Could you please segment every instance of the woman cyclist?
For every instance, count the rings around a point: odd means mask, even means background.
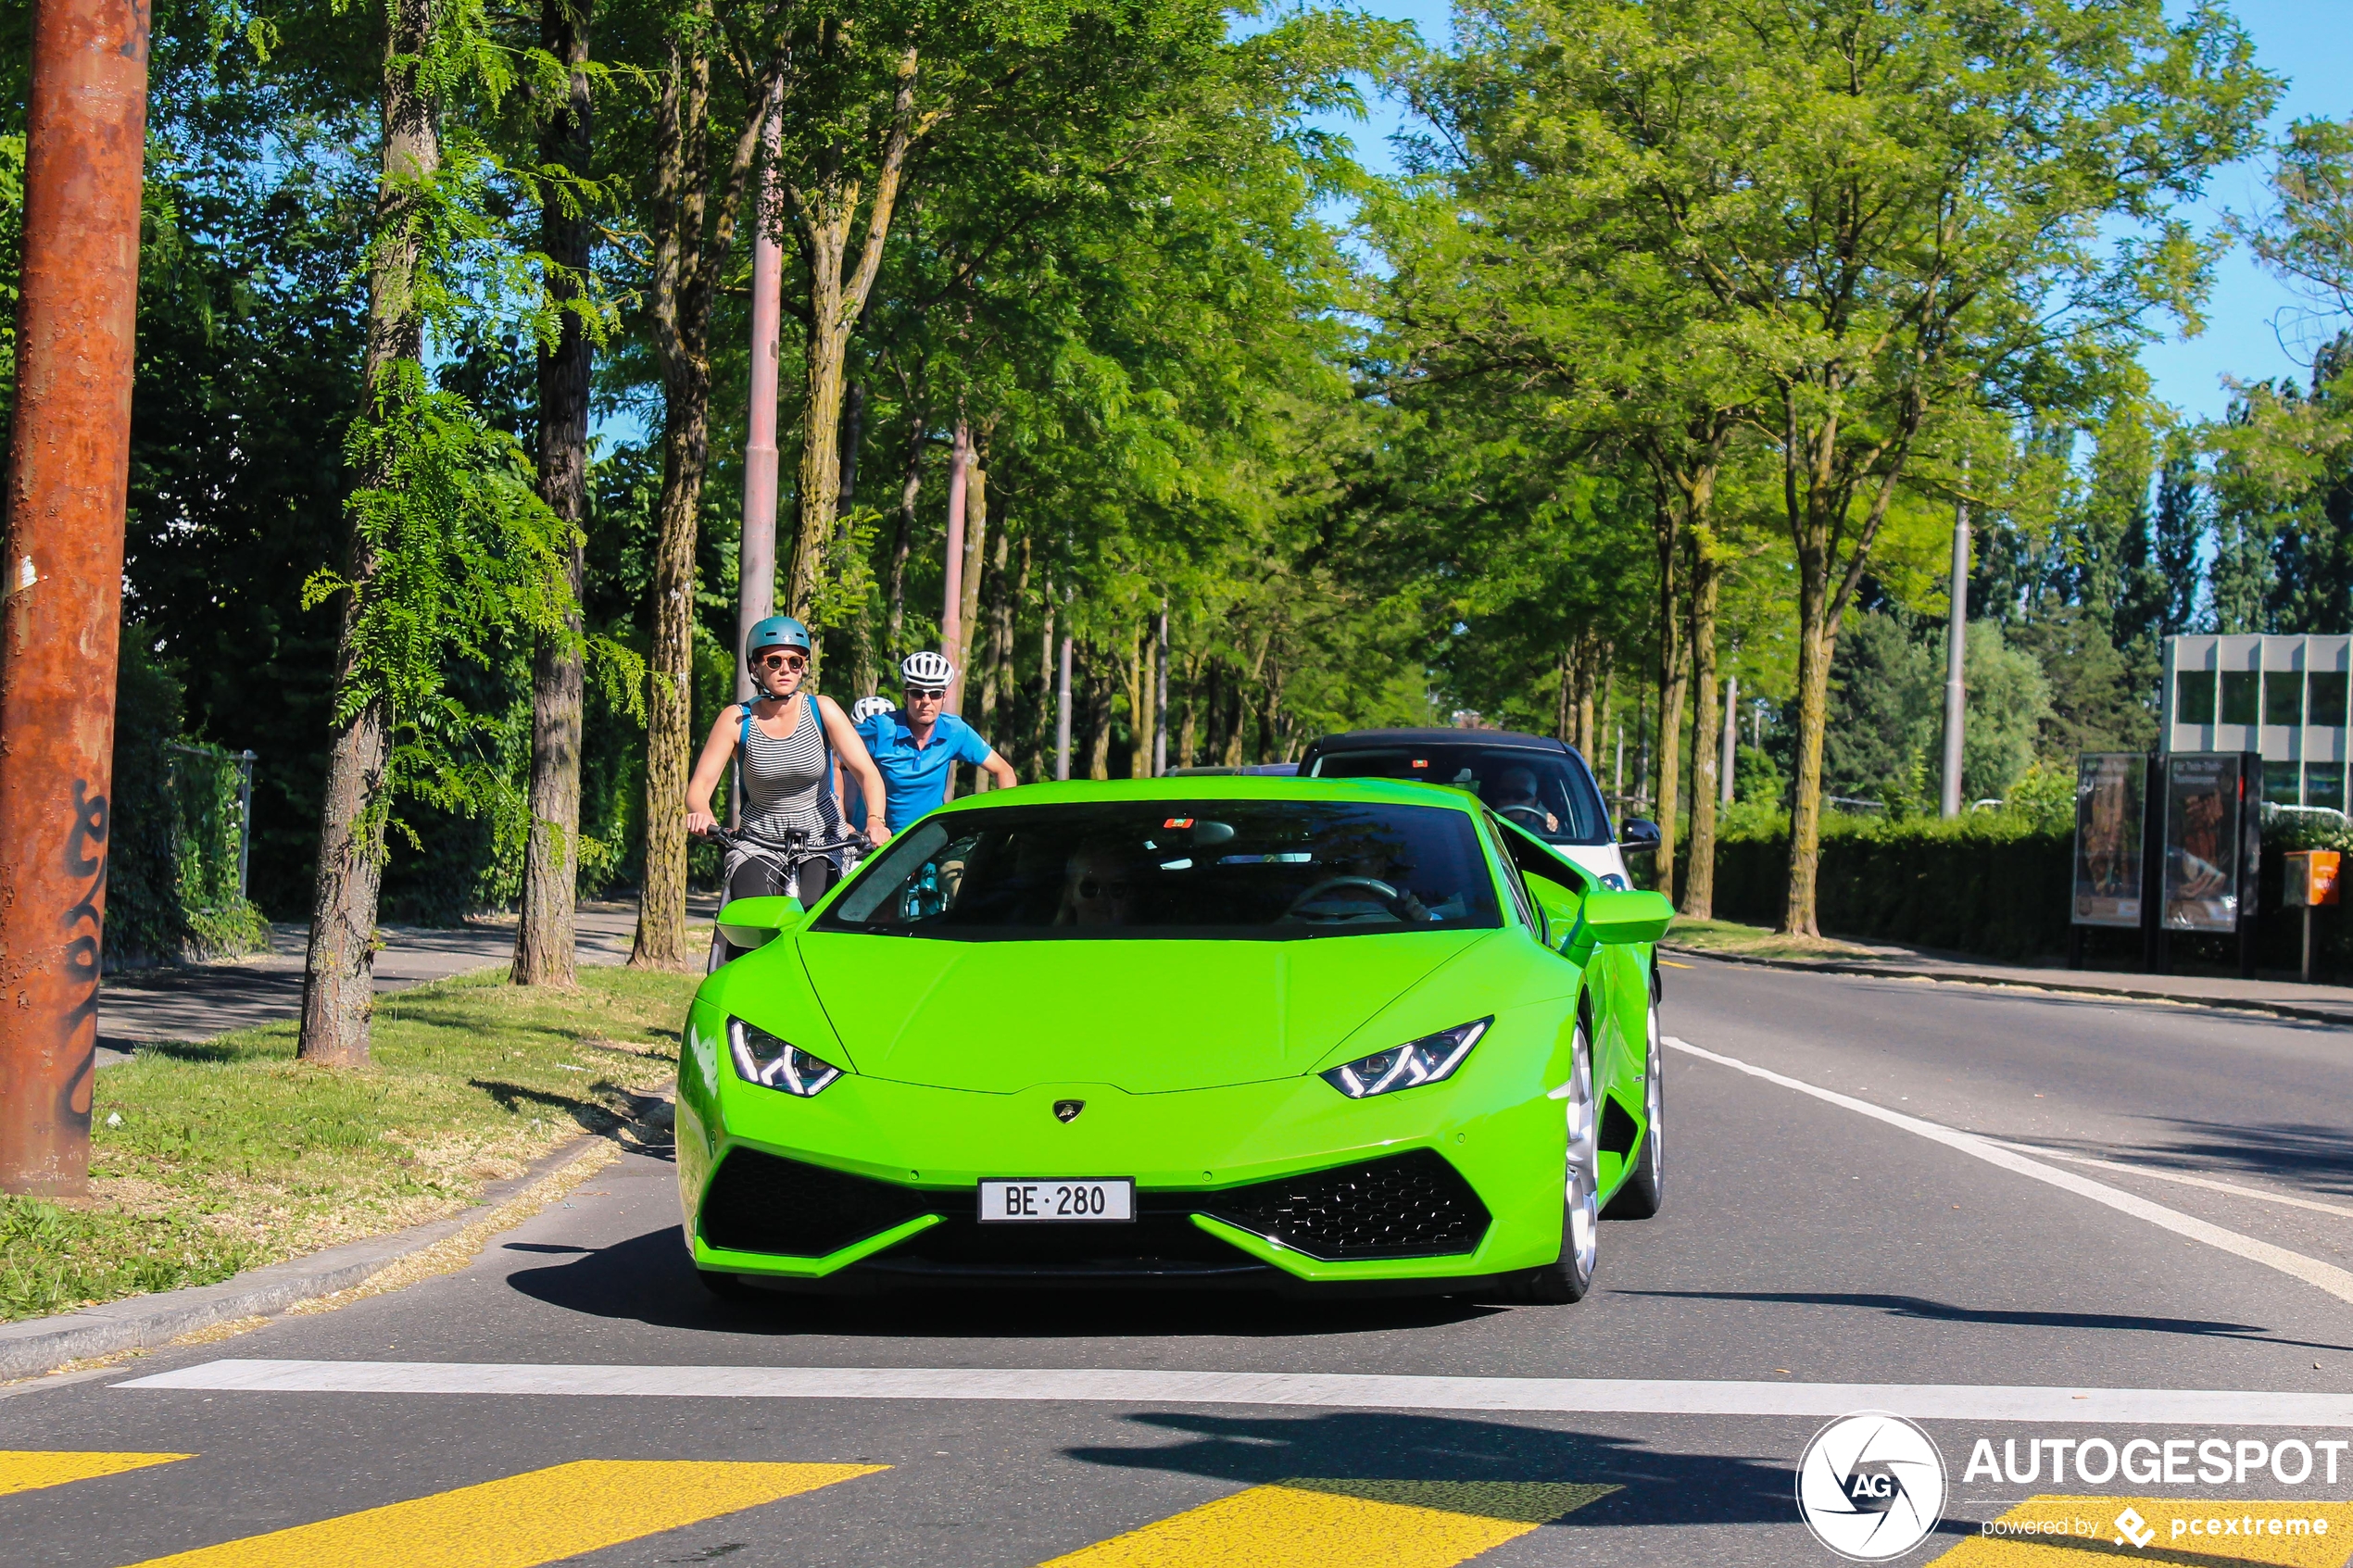
[[[774,860],[730,847],[723,876],[727,899],[785,893],[795,879],[802,904],[813,903],[847,868],[844,856],[862,839],[843,823],[834,786],[837,758],[865,800],[868,827],[863,838],[877,846],[886,842],[883,782],[856,730],[836,702],[799,690],[809,663],[811,642],[806,627],[790,617],[772,617],[756,623],[747,642],[746,661],[760,697],[724,709],[710,733],[687,786],[688,832],[702,834],[716,826],[710,797],[731,757],[740,759],[745,810],[740,835],[775,852]]]

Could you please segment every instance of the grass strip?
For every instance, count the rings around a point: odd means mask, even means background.
[[[1868,948],[1826,938],[1783,935],[1766,928],[1718,920],[1692,920],[1678,916],[1666,940],[1667,946],[1702,951],[1778,959],[1869,959],[1881,956]]]
[[[142,1044],[133,1060],[98,1073],[94,1090],[91,1198],[75,1206],[0,1196],[0,1322],[44,1315],[147,1292],[215,1283],[235,1273],[441,1217],[472,1204],[487,1183],[521,1174],[532,1160],[582,1132],[607,1132],[630,1118],[634,1096],[661,1090],[674,1075],[679,1030],[698,975],[584,967],[576,991],[512,987],[500,969],[439,981],[377,998],[371,1066],[353,1072],[296,1063],[292,1021],[232,1033],[198,1045]]]

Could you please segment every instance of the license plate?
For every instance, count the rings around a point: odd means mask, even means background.
[[[984,1223],[1027,1222],[1130,1222],[1134,1220],[1133,1182],[1128,1179],[1106,1180],[982,1180],[979,1185],[979,1220]]]

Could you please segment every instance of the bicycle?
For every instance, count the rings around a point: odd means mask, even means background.
[[[781,841],[766,839],[746,832],[734,832],[714,824],[700,835],[768,866],[774,873],[784,897],[799,897],[799,867],[812,857],[813,835],[799,832],[790,833]],[[724,940],[714,926],[711,953],[707,972],[712,972],[749,949],[738,949]],[[858,853],[854,846],[842,847],[847,871],[855,867]],[[723,907],[726,901],[723,884]]]

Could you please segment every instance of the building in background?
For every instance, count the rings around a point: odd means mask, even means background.
[[[2159,735],[2163,752],[2259,752],[2262,759],[2262,798],[2274,804],[2347,809],[2348,674],[2353,674],[2353,635],[2195,634],[2166,639]]]

